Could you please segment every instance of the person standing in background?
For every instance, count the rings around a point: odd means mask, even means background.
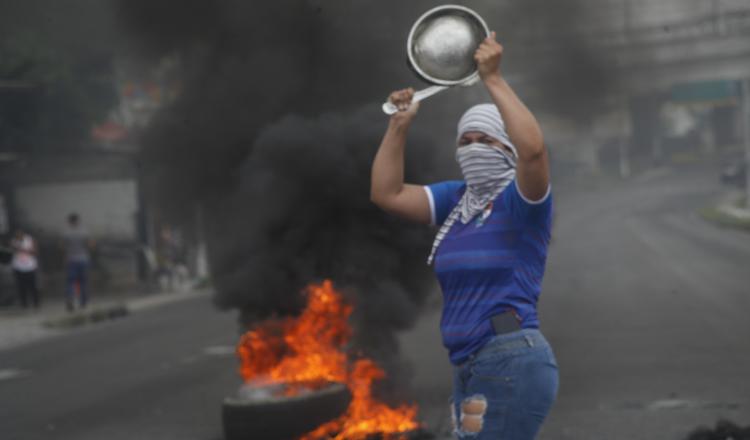
[[[188,272],[185,262],[186,260],[183,240],[179,231],[174,228],[165,225],[161,229],[157,250],[158,273],[159,287],[165,291],[183,291],[186,287]]]
[[[85,308],[88,300],[87,279],[90,260],[90,251],[94,245],[87,231],[80,225],[80,216],[76,213],[71,213],[68,217],[68,227],[63,236],[65,255],[65,261],[67,273],[66,286],[66,306],[69,311],[73,311],[75,302],[75,293],[78,292],[80,308]]]
[[[13,251],[13,255],[11,265],[17,285],[20,303],[24,309],[28,307],[29,298],[34,308],[39,308],[40,304],[39,292],[37,288],[36,279],[36,273],[38,268],[36,243],[31,235],[20,229],[18,229],[15,233],[10,245]]]

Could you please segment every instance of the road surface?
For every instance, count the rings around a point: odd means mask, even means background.
[[[713,202],[722,189],[712,168],[661,169],[625,183],[585,189],[556,188],[556,220],[540,306],[542,329],[555,349],[561,371],[561,387],[557,402],[539,438],[553,440],[631,440],[680,439],[699,424],[713,425],[721,416],[750,426],[750,233],[719,228],[701,219],[696,210]],[[437,336],[439,312],[426,315],[411,333],[404,336],[402,349],[417,365],[413,382],[427,421],[441,433],[448,429],[446,400],[449,394],[449,370]]]
[[[234,392],[240,381],[236,371],[237,363],[232,352],[238,336],[235,314],[216,312],[207,295],[137,313],[123,319],[97,325],[56,338],[10,350],[0,351],[0,370],[7,371],[4,380],[0,379],[0,438],[9,440],[58,439],[84,440],[183,439],[217,440],[222,438],[220,412],[223,397]]]
[[[708,203],[721,191],[711,170],[685,169],[656,172],[627,182],[583,190],[564,186],[556,189],[556,221],[541,304],[542,327],[555,349],[561,369],[561,387],[558,401],[540,436],[541,440],[645,440],[680,439],[697,424],[712,424],[722,416],[750,426],[750,234],[719,228],[702,220],[695,211]],[[0,438],[18,440],[56,439],[63,440],[187,439],[216,440],[221,438],[220,401],[239,385],[232,348],[238,338],[235,314],[217,312],[205,296],[137,313],[127,318],[0,353]],[[435,294],[433,307],[421,316],[414,329],[400,336],[402,355],[413,363],[412,394],[421,407],[421,416],[440,436],[448,431],[447,400],[450,392],[449,367],[438,336],[439,296]]]

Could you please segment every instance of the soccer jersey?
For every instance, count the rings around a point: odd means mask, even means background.
[[[441,330],[444,346],[449,350],[451,362],[459,365],[495,335],[490,319],[494,315],[513,310],[520,319],[522,328],[538,328],[537,306],[551,234],[552,212],[552,198],[549,192],[538,202],[530,202],[521,195],[515,181],[503,190],[485,211],[466,224],[457,221],[447,233],[435,255],[434,268],[444,296]],[[433,224],[442,224],[460,199],[466,187],[464,181],[446,181],[424,187],[429,198]]]

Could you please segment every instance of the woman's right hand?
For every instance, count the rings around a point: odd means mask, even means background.
[[[429,224],[432,216],[427,193],[421,185],[408,184],[404,182],[404,156],[408,127],[418,110],[419,104],[413,101],[414,89],[405,89],[391,93],[389,100],[396,105],[399,111],[392,115],[380,146],[373,162],[371,177],[371,201],[382,209],[399,217],[420,223]]]
[[[399,110],[391,116],[391,119],[400,122],[410,122],[417,114],[419,107],[419,102],[413,101],[414,94],[415,92],[413,88],[408,88],[392,92],[389,97],[389,101],[393,103]]]

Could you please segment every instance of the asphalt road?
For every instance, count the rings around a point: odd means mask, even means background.
[[[719,228],[702,220],[695,211],[721,192],[714,171],[686,170],[655,172],[627,183],[586,188],[556,187],[556,224],[541,304],[542,327],[556,351],[562,374],[559,398],[540,439],[677,440],[698,424],[713,424],[720,416],[750,425],[750,234]],[[0,351],[0,370],[13,370],[18,374],[0,377],[0,438],[9,440],[44,439],[108,440],[129,439],[188,439],[217,440],[221,438],[220,401],[239,385],[232,348],[238,338],[234,314],[216,312],[205,297],[140,312],[127,318],[16,349]],[[413,363],[412,393],[429,428],[440,434],[448,432],[447,401],[450,391],[450,369],[438,335],[439,297],[436,293],[433,308],[421,316],[413,330],[400,335],[402,354]]]
[[[214,440],[222,438],[220,412],[223,397],[234,392],[240,382],[232,349],[237,340],[237,328],[234,314],[216,312],[206,296],[141,312],[120,320],[94,326],[63,336],[15,349],[0,352],[0,368],[16,370],[20,375],[0,380],[0,438],[4,440],[63,439],[79,440],[188,439]]]
[[[548,439],[679,439],[698,424],[714,424],[720,416],[750,426],[750,234],[716,227],[703,220],[695,211],[712,203],[721,191],[715,170],[682,169],[649,176],[622,187],[575,194],[561,200],[556,234],[557,240],[550,256],[542,310],[550,340],[556,346],[562,373],[559,405],[550,421]]]
[[[556,221],[540,305],[542,328],[556,352],[561,371],[561,386],[558,400],[539,439],[643,440],[681,439],[699,424],[713,425],[721,416],[750,426],[750,234],[716,227],[704,221],[697,213],[698,208],[711,204],[722,191],[714,169],[689,168],[654,172],[623,184],[611,183],[601,186],[556,188]],[[412,333],[403,338],[403,350],[416,364],[414,384],[426,418],[438,432],[448,430],[446,400],[449,394],[449,369],[442,350],[434,346],[440,342],[425,343],[427,337],[437,341],[438,312],[424,317]]]

